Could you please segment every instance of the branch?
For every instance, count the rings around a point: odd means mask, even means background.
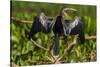
[[[19,19],[14,17],[11,17],[11,20],[19,23],[31,24],[32,24],[32,21],[28,21]]]
[[[49,51],[49,50],[35,42],[35,41],[31,39],[31,40],[34,44],[35,45],[40,48],[44,50]]]
[[[48,60],[50,60],[53,64],[54,61],[55,60],[51,58],[47,56],[46,56]]]
[[[86,41],[87,40],[96,39],[96,36],[85,36]]]

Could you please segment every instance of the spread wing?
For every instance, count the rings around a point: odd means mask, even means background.
[[[48,18],[48,17],[41,14],[40,16],[36,16],[34,19],[34,21],[32,25],[31,29],[29,33],[29,39],[31,39],[33,35],[37,33],[38,32],[47,33],[51,32],[52,29],[51,28],[53,24],[53,18]]]
[[[65,31],[64,30],[65,35],[74,35],[78,34],[79,35],[80,43],[84,43],[85,39],[84,34],[84,27],[83,22],[82,22],[77,18],[79,17],[75,17],[75,19],[74,20],[70,22],[65,20],[62,22],[64,27]]]
[[[82,20],[81,22],[78,18],[74,18],[76,19],[70,24],[70,33],[71,35],[75,35],[78,34],[80,41],[81,44],[83,44],[85,40],[84,33],[84,26]]]
[[[78,34],[80,41],[81,44],[83,44],[85,40],[84,33],[84,27],[82,22],[80,21],[78,21],[78,25],[77,25],[73,28],[71,30],[70,34],[74,35],[77,34]]]

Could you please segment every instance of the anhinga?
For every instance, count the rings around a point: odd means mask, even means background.
[[[60,15],[55,18],[50,18],[46,16],[45,15],[43,12],[39,15],[41,16],[36,16],[34,19],[34,21],[31,28],[29,35],[29,39],[31,39],[33,35],[37,33],[37,32],[41,32],[46,34],[50,32],[53,32],[55,35],[55,40],[54,55],[57,56],[58,55],[59,43],[60,36],[77,35],[75,34],[78,34],[79,35],[80,43],[83,44],[85,39],[84,36],[84,28],[82,27],[84,27],[82,22],[81,22],[77,16],[73,16],[75,17],[71,19],[67,12],[70,11],[68,12],[72,11],[76,11],[76,9],[70,8],[66,8],[62,10],[61,11]]]

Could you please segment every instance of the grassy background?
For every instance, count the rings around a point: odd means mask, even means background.
[[[85,26],[85,31],[84,29],[85,35],[85,36],[89,36],[94,35],[96,36],[96,6],[82,5],[66,4],[62,4],[46,3],[32,2],[16,1],[12,1],[11,10],[12,15],[10,16],[15,17],[24,20],[33,20],[34,22],[33,18],[38,15],[42,11],[44,11],[47,16],[49,16],[54,17],[58,15],[61,8],[63,7],[74,8],[78,10],[77,14],[82,20]],[[19,23],[21,24],[12,21],[11,25],[11,40],[10,38],[11,44],[11,62],[15,63],[17,65],[30,65],[47,64],[51,64],[51,62],[45,57],[49,54],[47,52],[41,49],[34,45],[31,41],[27,39],[27,33],[26,35],[25,31],[30,31],[31,25],[33,24],[27,24]],[[84,62],[96,61],[96,40],[86,40],[84,44],[85,45],[81,45],[78,43],[76,44],[72,51],[61,60],[64,61],[64,63],[68,63]],[[49,36],[41,33],[39,33],[36,35],[38,39],[37,38],[36,42],[43,46],[47,48],[50,46],[50,40]],[[60,40],[60,50],[59,55],[62,55],[64,51],[66,44],[66,40]],[[93,59],[95,60],[91,60],[91,57],[95,58]],[[72,41],[72,39],[69,39],[69,41]]]

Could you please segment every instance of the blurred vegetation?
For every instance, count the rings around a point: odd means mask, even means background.
[[[39,15],[41,11],[46,12],[44,13],[48,16],[54,17],[58,15],[61,8],[66,7],[71,8],[69,7],[77,9],[77,14],[82,20],[85,26],[85,36],[89,36],[94,35],[96,36],[96,6],[84,5],[67,4],[47,3],[32,2],[16,1],[12,1],[11,8],[11,17],[15,17],[24,20],[30,20],[34,21],[33,18],[38,15]],[[11,29],[11,37],[10,35],[11,41],[11,58],[10,60],[17,65],[25,66],[26,65],[32,65],[47,64],[51,64],[51,63],[47,58],[48,53],[42,49],[41,49],[33,44],[34,43],[27,39],[28,34],[27,36],[26,31],[30,31],[31,26],[32,24],[17,23],[13,21],[12,21],[10,25]],[[96,61],[96,40],[86,40],[84,44],[85,45],[82,45],[78,43],[75,46],[68,55],[64,56],[64,58],[60,60],[64,62],[62,63],[68,63],[85,62]],[[46,35],[42,33],[38,33],[37,35],[36,33],[37,40],[34,40],[38,43],[46,48],[49,48],[50,46],[50,40],[49,35]],[[59,55],[62,55],[64,52],[65,46],[66,48],[66,43],[67,43],[66,39],[62,39],[64,40],[60,40],[60,50]],[[92,55],[94,60],[91,60]],[[68,42],[72,40],[71,38]]]

